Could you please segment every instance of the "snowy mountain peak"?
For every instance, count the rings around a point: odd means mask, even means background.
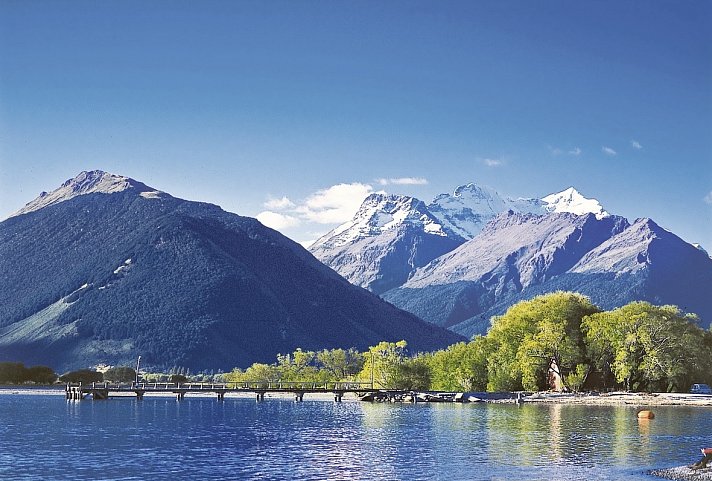
[[[35,199],[10,216],[12,217],[39,210],[45,207],[69,200],[77,196],[95,193],[111,194],[124,191],[128,189],[134,189],[144,198],[157,198],[165,194],[142,183],[130,178],[105,172],[100,170],[93,171],[83,171],[75,177],[66,181],[57,189],[49,193],[43,192]]]
[[[440,220],[445,228],[453,232],[464,239],[473,239],[490,220],[500,213],[509,210],[530,213],[545,213],[546,211],[540,200],[523,198],[515,199],[501,196],[496,190],[486,186],[481,186],[471,183],[457,187],[453,194],[439,194],[428,207],[432,214]]]
[[[604,210],[600,203],[595,199],[589,199],[580,194],[575,188],[570,187],[562,192],[552,194],[545,197],[542,200],[546,205],[547,212],[570,212],[578,215],[582,215],[588,213],[594,213],[598,219],[611,215]]]
[[[395,229],[404,224],[420,225],[426,233],[441,236],[447,236],[441,225],[428,211],[424,203],[413,197],[401,195],[378,193],[373,193],[366,198],[353,218],[349,221],[341,225],[314,243],[309,249],[313,252],[325,248],[331,248],[343,246],[354,242],[359,239],[376,236],[384,232]]]
[[[474,183],[469,183],[457,187],[453,193],[453,197],[463,197],[486,198],[495,198],[500,196],[494,189],[486,186],[480,186]]]

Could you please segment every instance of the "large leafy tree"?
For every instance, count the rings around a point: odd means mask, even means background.
[[[487,387],[487,371],[489,348],[492,344],[488,342],[488,338],[478,335],[474,340],[468,343],[461,342],[450,346],[446,349],[435,352],[428,359],[431,368],[432,382],[431,386],[432,390],[456,391],[484,391]]]
[[[226,382],[256,382],[265,383],[279,380],[280,376],[279,369],[274,365],[270,365],[262,363],[255,363],[243,371],[237,368],[223,376]]]
[[[345,380],[359,373],[364,365],[364,355],[353,348],[347,350],[338,348],[329,350],[325,349],[316,354],[317,361],[328,374],[329,378],[336,381]]]
[[[586,369],[586,352],[580,328],[582,318],[600,311],[587,297],[576,293],[558,291],[518,303],[508,309],[504,315],[493,318],[492,328],[487,336],[491,351],[488,357],[488,390],[538,390],[546,387],[548,370],[552,368],[561,378],[564,385],[570,388],[577,387],[566,384],[569,373],[580,373],[582,369]],[[578,375],[576,384],[580,384]]]
[[[371,346],[368,352],[364,354],[365,358],[364,366],[357,378],[362,382],[373,383],[374,388],[382,388],[386,389],[392,387],[397,366],[405,360],[406,352],[407,342],[403,340],[396,342],[390,342],[382,341],[375,346]]]
[[[407,359],[400,363],[395,365],[392,374],[390,381],[390,387],[395,389],[404,390],[415,390],[420,391],[429,390],[431,385],[431,369],[426,356],[422,355],[414,358]]]
[[[319,379],[319,371],[314,364],[317,356],[314,351],[305,351],[298,348],[292,354],[280,355],[277,356],[277,368],[279,372],[281,381],[292,381],[315,382]]]
[[[27,374],[26,376],[29,381],[41,384],[50,384],[54,383],[57,379],[57,375],[52,368],[45,366],[34,366],[27,369]]]
[[[118,367],[113,367],[104,372],[104,380],[112,382],[130,382],[135,380],[136,376],[136,371],[132,367],[122,366],[116,366]]]
[[[696,316],[684,313],[674,305],[656,306],[646,302],[633,302],[612,311],[594,314],[585,319],[582,325],[589,353],[599,369],[612,372],[616,380],[630,390],[686,390],[695,377],[704,377],[710,362],[710,335],[696,325]]]

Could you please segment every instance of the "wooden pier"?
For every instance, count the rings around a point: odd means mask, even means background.
[[[138,400],[142,400],[146,393],[170,393],[176,396],[177,400],[183,400],[188,393],[213,393],[219,401],[223,401],[227,393],[251,393],[255,395],[257,401],[263,401],[267,393],[285,393],[292,394],[296,402],[302,402],[305,394],[321,393],[333,394],[335,402],[341,402],[343,397],[347,393],[354,393],[361,395],[378,392],[371,383],[343,382],[311,383],[303,382],[252,382],[230,383],[156,383],[136,382],[128,384],[102,382],[89,384],[75,383],[67,383],[66,388],[66,399],[75,401],[86,399],[90,396],[94,400],[106,400],[112,395],[119,395],[134,394]]]

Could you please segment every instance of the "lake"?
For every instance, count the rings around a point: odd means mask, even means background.
[[[211,397],[187,397],[180,402],[171,397],[113,398],[107,401],[65,401],[63,392],[51,395],[4,392],[0,392],[0,480],[221,480],[225,479],[374,480],[595,480],[654,480],[643,471],[689,463],[698,458],[700,446],[712,444],[712,409],[699,407],[655,407],[656,419],[638,422],[634,406],[527,405],[487,404],[376,404],[347,401],[339,403],[307,396],[302,404],[287,398],[269,398],[259,403],[251,398],[228,397],[220,403]]]

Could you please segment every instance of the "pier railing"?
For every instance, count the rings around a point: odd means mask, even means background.
[[[227,383],[229,389],[246,390],[255,391],[253,390],[283,391],[308,390],[317,392],[322,391],[326,392],[343,391],[351,391],[372,390],[373,386],[371,383],[351,382],[306,382],[284,381],[247,381],[241,382]]]
[[[91,395],[93,399],[108,399],[111,393],[134,393],[141,400],[146,393],[173,393],[177,395],[179,400],[184,398],[187,393],[205,392],[211,392],[216,394],[219,400],[223,400],[227,393],[247,392],[256,393],[258,401],[264,399],[266,393],[293,393],[297,401],[301,401],[305,393],[334,393],[335,401],[340,402],[345,393],[358,393],[363,394],[375,391],[371,383],[347,382],[305,382],[283,381],[246,381],[227,383],[197,383],[143,382],[121,383],[97,382],[84,384],[80,383],[67,383],[66,388],[66,398],[73,400],[84,399],[86,395]]]
[[[176,390],[205,391],[227,390],[232,391],[309,391],[320,392],[349,391],[369,391],[374,389],[371,383],[355,382],[309,382],[287,381],[245,381],[243,382],[211,383],[192,383],[148,382],[116,383],[109,382],[77,383],[69,383],[67,387],[81,387],[85,389],[107,389],[113,391],[137,390],[154,391],[172,391]]]

